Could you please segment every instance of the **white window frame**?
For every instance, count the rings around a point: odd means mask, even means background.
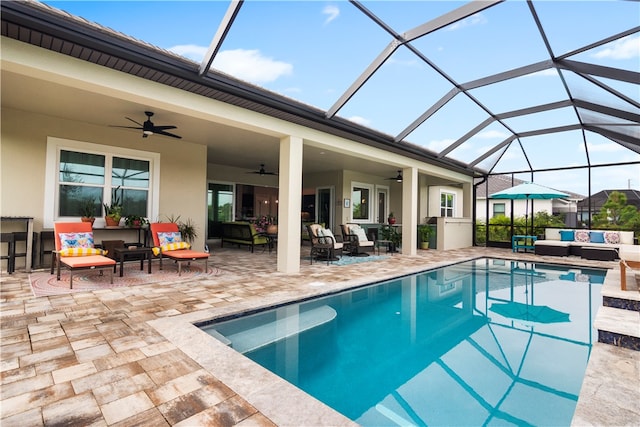
[[[139,160],[148,161],[150,169],[149,173],[150,179],[148,191],[148,217],[151,221],[159,216],[160,153],[156,153],[119,147],[53,137],[47,137],[44,202],[43,223],[43,228],[53,228],[54,222],[61,221],[76,221],[78,217],[61,217],[57,215],[59,195],[59,163],[61,150],[103,155],[110,157],[121,157]],[[110,186],[111,178],[110,163],[105,171],[105,186]],[[105,225],[104,218],[96,218],[95,227],[99,228]],[[110,203],[111,192],[105,192],[105,203]]]
[[[376,202],[374,220],[376,220],[372,222],[378,222],[378,218],[382,220],[381,223],[386,223],[385,218],[380,218],[380,213],[378,207],[378,199],[380,194],[383,193],[385,194],[385,217],[390,213],[389,207],[390,187],[386,186],[378,185],[376,188]]]
[[[350,192],[350,196],[353,197],[353,191],[354,187],[363,188],[369,190],[369,197],[367,219],[353,219],[353,210],[355,205],[354,200],[351,200],[351,204],[349,212],[350,222],[355,223],[360,223],[364,224],[369,223],[373,223],[374,221],[375,204],[371,202],[371,198],[377,197],[377,193],[375,191],[375,185],[369,184],[353,181],[355,182],[351,182]]]
[[[443,217],[455,217],[456,215],[456,200],[457,194],[454,192],[441,190],[440,193],[440,215]],[[452,197],[452,205],[451,207],[445,206],[442,205],[442,195],[451,195]],[[442,215],[442,210],[444,209],[445,211],[445,215]],[[446,214],[451,211],[451,215]]]

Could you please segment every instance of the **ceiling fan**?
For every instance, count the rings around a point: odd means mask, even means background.
[[[247,173],[258,174],[262,176],[265,175],[278,175],[277,172],[269,172],[265,170],[265,166],[266,165],[262,164],[260,165],[260,169],[256,171],[247,172]]]
[[[386,178],[386,180],[393,180],[399,183],[402,183],[403,179],[402,172],[402,170],[398,170],[397,172],[398,172],[397,176],[393,177]]]
[[[182,137],[165,131],[171,129],[176,129],[176,126],[170,125],[157,126],[151,121],[151,117],[155,114],[149,111],[145,111],[145,115],[147,116],[147,120],[143,123],[140,123],[130,118],[125,116],[126,119],[138,125],[138,127],[128,126],[123,126],[111,125],[111,127],[115,127],[142,130],[142,137],[145,138],[155,134],[167,136],[180,139]]]

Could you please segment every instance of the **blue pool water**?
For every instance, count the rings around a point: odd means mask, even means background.
[[[574,412],[592,343],[598,337],[591,325],[601,301],[600,290],[606,271],[485,258],[462,263],[236,319],[201,327],[252,359],[363,426],[410,425],[569,425]]]

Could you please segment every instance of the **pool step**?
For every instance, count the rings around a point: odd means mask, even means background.
[[[595,326],[598,331],[598,341],[604,343],[639,351],[640,351],[640,312],[617,308],[602,306],[598,311],[594,323]]]
[[[336,318],[337,314],[335,310],[329,306],[325,305],[320,307],[294,315],[283,318],[226,336],[235,350],[241,353],[246,353],[314,328],[332,321]]]
[[[640,352],[640,293],[637,289],[637,283],[634,273],[627,274],[627,291],[620,290],[620,269],[612,269],[608,272],[602,288],[603,305],[599,309],[594,322],[594,326],[598,331],[598,341],[604,343],[635,350]]]

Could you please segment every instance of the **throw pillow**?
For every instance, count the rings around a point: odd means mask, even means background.
[[[159,246],[161,247],[156,247],[152,248],[152,251],[156,257],[157,256],[161,253],[159,252],[164,252],[183,249],[189,249],[191,245],[187,242],[176,242],[174,243],[170,243]]]
[[[606,231],[608,232],[604,232],[604,239],[605,243],[612,244],[619,244],[620,242],[620,235],[618,232],[614,231]]]
[[[579,230],[575,231],[575,241],[578,242],[584,243],[588,243],[590,238],[589,233],[588,231],[582,230]]]
[[[91,248],[85,248],[77,247],[75,248],[68,248],[64,249],[59,252],[60,256],[65,257],[74,257],[96,255],[106,255],[108,252],[101,249]]]
[[[574,241],[575,239],[575,234],[574,230],[562,230],[558,233],[560,233],[561,241]]]
[[[158,232],[157,234],[160,247],[161,246],[173,243],[182,242],[181,233],[179,232]]]
[[[321,244],[325,244],[326,241],[324,237],[325,236],[323,228],[317,228],[316,231],[316,235],[318,238],[318,243]]]
[[[61,245],[60,249],[62,250],[72,248],[94,248],[93,232],[81,232],[79,233],[59,233],[60,241]]]
[[[593,232],[593,231],[589,233],[590,235],[590,242],[593,243],[605,243],[604,234],[603,232]]]
[[[335,238],[331,230],[329,229],[323,229],[322,232],[323,232],[323,236],[327,237],[326,238],[324,242],[330,244],[335,242]]]
[[[351,232],[357,236],[359,242],[363,242],[368,241],[368,239],[364,230],[364,229],[359,226],[355,226],[357,227],[352,227]]]

